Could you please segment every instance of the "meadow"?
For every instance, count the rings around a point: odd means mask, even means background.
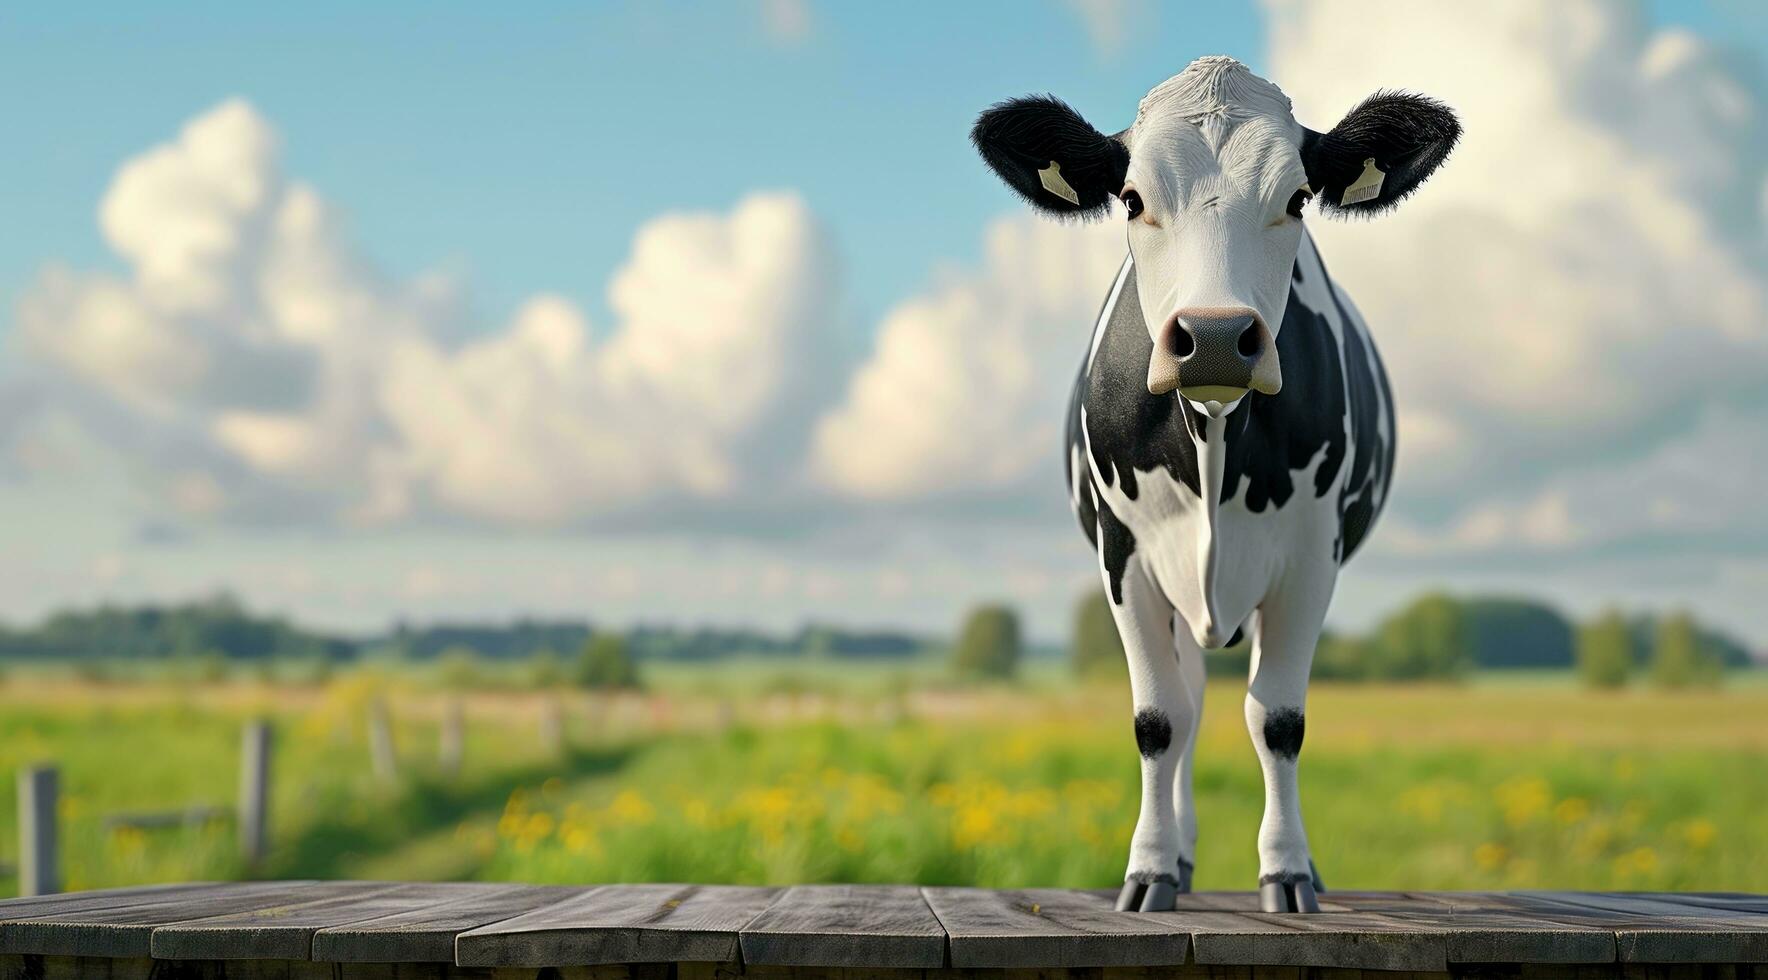
[[[571,882],[671,880],[772,883],[831,881],[1110,887],[1120,879],[1139,788],[1126,691],[1110,684],[1078,684],[1049,669],[1013,687],[951,687],[932,670],[868,669],[787,674],[737,666],[654,672],[647,694],[445,693],[417,676],[358,670],[315,685],[256,680],[95,682],[16,673],[0,686],[0,774],[46,759],[61,767],[63,868],[69,888],[243,876],[429,878]],[[1768,686],[1753,678],[1718,691],[1589,693],[1560,678],[1494,677],[1451,686],[1314,686],[1301,781],[1313,848],[1330,888],[1768,889]],[[1195,772],[1201,826],[1197,886],[1248,890],[1256,880],[1255,838],[1263,792],[1240,712],[1244,684],[1224,681],[1210,685]],[[244,867],[225,816],[156,830],[117,825],[110,816],[233,801],[240,725],[258,715],[277,725],[271,857],[261,868]],[[396,779],[378,779],[370,768],[364,720],[377,699],[390,707],[401,764]],[[438,725],[449,700],[460,699],[468,722],[464,766],[451,775],[436,766]],[[0,806],[0,865],[16,861],[15,815]],[[565,740],[553,745],[539,735],[548,711],[563,710]]]

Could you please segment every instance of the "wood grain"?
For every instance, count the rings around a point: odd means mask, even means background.
[[[311,958],[318,961],[366,963],[454,963],[456,936],[463,932],[499,922],[580,895],[585,889],[560,886],[485,884],[455,885],[458,898],[372,919],[320,929],[314,934]]]
[[[741,950],[745,963],[762,965],[834,967],[935,968],[946,965],[946,933],[919,888],[908,886],[809,885],[792,887],[741,931]]]
[[[760,887],[648,884],[640,885],[603,886],[495,924],[463,932],[455,941],[455,959],[459,965],[504,967],[584,965],[645,962],[728,961],[737,959],[739,930],[777,898],[780,889]]]
[[[188,887],[137,889],[72,894],[10,906],[0,911],[0,953],[60,956],[149,957],[154,928],[181,920],[242,911],[280,904],[302,897],[335,893],[336,886],[297,881],[283,882],[196,885]]]
[[[1078,891],[1054,889],[993,890],[966,888],[924,888],[925,898],[948,934],[950,966],[961,968],[1121,967],[1184,964],[1189,953],[1190,934],[1181,917],[1165,914],[1122,913],[1114,911],[1115,891]]]
[[[331,882],[312,887],[329,891],[328,895],[296,894],[291,901],[242,911],[171,922],[152,931],[151,955],[157,959],[215,960],[310,960],[313,935],[322,929],[355,923],[432,906],[453,900],[475,886],[445,883],[401,884],[366,882]]]

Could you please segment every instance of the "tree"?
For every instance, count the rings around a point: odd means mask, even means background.
[[[1126,676],[1126,657],[1106,593],[1102,589],[1089,592],[1076,604],[1071,645],[1072,665],[1077,675],[1119,678]]]
[[[458,645],[444,650],[437,658],[437,678],[443,688],[454,691],[467,691],[479,688],[484,682],[477,652],[470,648]]]
[[[1376,676],[1395,679],[1450,678],[1461,676],[1472,666],[1474,660],[1470,633],[1461,604],[1451,597],[1439,592],[1421,597],[1383,622],[1372,645]]]
[[[558,654],[552,648],[543,648],[530,656],[524,670],[526,685],[532,689],[547,690],[554,689],[562,684],[565,675],[564,666]]]
[[[631,656],[625,638],[615,633],[597,633],[586,644],[575,665],[574,679],[578,686],[595,689],[637,689],[641,684],[636,664]]]
[[[1021,636],[1018,618],[1013,610],[1003,605],[991,604],[978,607],[971,611],[964,624],[953,652],[953,665],[958,675],[972,678],[1003,679],[1014,676],[1021,653]]]
[[[1370,641],[1362,637],[1323,630],[1316,649],[1311,676],[1324,680],[1359,681],[1368,679],[1375,668],[1376,654],[1372,653]]]
[[[1718,658],[1703,642],[1698,628],[1692,616],[1683,611],[1665,617],[1659,622],[1653,647],[1651,673],[1653,681],[1661,687],[1678,688],[1695,684],[1716,685],[1723,670]]]
[[[1632,633],[1625,619],[1618,611],[1608,610],[1578,629],[1576,640],[1576,663],[1579,674],[1586,686],[1601,689],[1617,689],[1627,684],[1633,665]]]

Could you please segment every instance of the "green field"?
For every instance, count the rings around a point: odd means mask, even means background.
[[[49,759],[62,768],[64,865],[69,888],[243,875],[229,819],[158,830],[111,828],[108,815],[232,802],[241,722],[262,713],[278,724],[272,857],[260,876],[506,879],[551,882],[682,880],[713,882],[899,881],[988,885],[1108,886],[1118,882],[1139,791],[1126,692],[1042,673],[1020,687],[952,689],[897,671],[791,678],[751,668],[655,674],[653,693],[615,699],[566,696],[567,746],[555,751],[538,736],[548,697],[520,692],[474,694],[466,700],[469,736],[463,772],[444,778],[433,761],[445,695],[414,680],[347,674],[320,688],[247,682],[101,684],[21,675],[0,686],[0,770]],[[1558,679],[1501,677],[1458,686],[1314,686],[1301,781],[1311,840],[1329,886],[1361,888],[1646,888],[1768,891],[1768,684],[1738,683],[1718,692],[1590,694]],[[1251,888],[1262,790],[1239,710],[1244,685],[1216,682],[1210,687],[1196,773],[1202,833],[1197,880],[1201,888]],[[369,769],[363,720],[374,697],[391,705],[401,760],[398,779],[378,782]],[[17,859],[13,807],[0,807],[0,865]]]

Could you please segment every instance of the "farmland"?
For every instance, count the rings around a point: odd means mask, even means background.
[[[458,878],[552,882],[683,880],[714,882],[905,881],[991,885],[1109,886],[1118,880],[1139,792],[1125,690],[1042,673],[1014,686],[952,688],[912,669],[785,677],[735,665],[655,674],[645,695],[445,694],[420,678],[359,670],[311,685],[252,680],[105,683],[19,672],[0,685],[0,771],[51,759],[62,768],[63,867],[70,888],[247,876]],[[1499,677],[1450,686],[1316,686],[1311,696],[1302,788],[1314,849],[1329,886],[1367,888],[1690,888],[1768,891],[1768,686],[1746,679],[1720,691],[1587,693],[1565,681]],[[1249,888],[1257,876],[1253,844],[1263,792],[1239,711],[1243,684],[1211,683],[1198,755],[1199,888]],[[271,858],[258,870],[242,866],[225,816],[154,830],[115,824],[114,815],[232,802],[241,722],[262,714],[277,724]],[[395,779],[377,779],[370,766],[363,718],[376,700],[389,705],[401,765]],[[435,764],[439,721],[450,699],[462,698],[468,733],[461,771],[447,776]],[[0,808],[0,865],[17,858],[11,806]],[[538,733],[552,704],[564,712],[564,745],[549,745]]]

